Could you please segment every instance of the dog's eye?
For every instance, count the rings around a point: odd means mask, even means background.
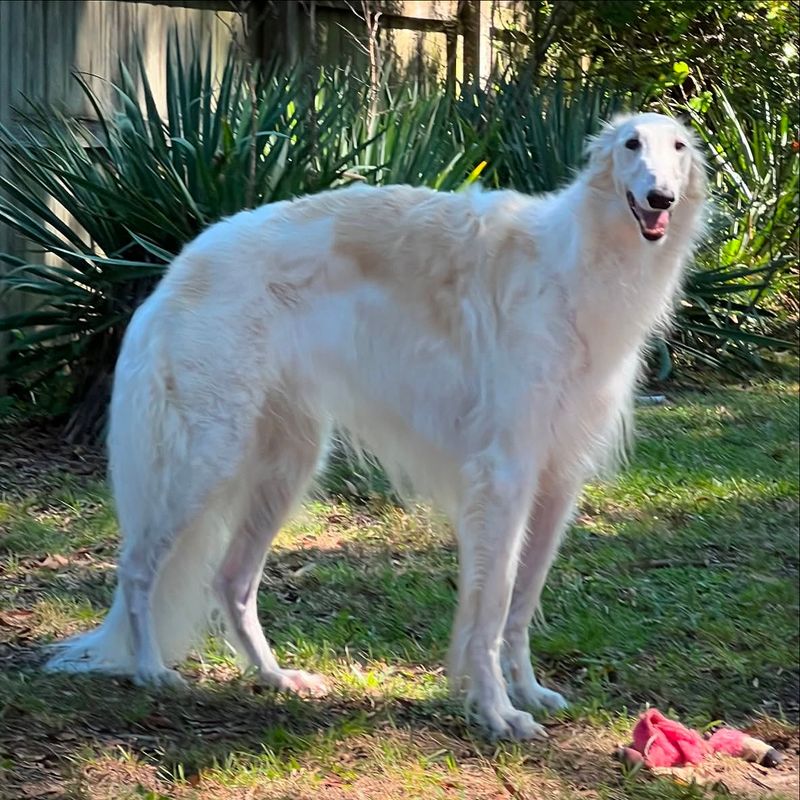
[[[635,150],[639,149],[640,145],[639,139],[635,138],[631,138],[625,142],[625,147],[631,150]]]
[[[678,151],[683,150],[686,146],[685,142],[680,141],[676,141],[675,145],[675,149]]]

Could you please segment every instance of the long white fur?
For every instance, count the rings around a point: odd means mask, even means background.
[[[50,669],[127,673],[140,682],[178,681],[171,667],[206,628],[212,607],[220,608],[239,651],[271,686],[319,694],[327,688],[320,677],[279,668],[256,617],[256,593],[269,544],[317,469],[331,426],[337,426],[378,456],[398,482],[405,478],[449,514],[456,528],[460,558],[459,602],[451,648],[450,676],[492,735],[525,738],[544,734],[523,707],[561,708],[563,697],[540,686],[531,667],[527,630],[582,482],[616,447],[629,419],[640,354],[650,331],[666,323],[701,223],[705,188],[704,163],[689,132],[670,118],[649,114],[614,120],[589,144],[589,165],[561,192],[533,198],[509,191],[444,194],[420,188],[355,186],[240,213],[207,229],[179,255],[154,293],[134,315],[117,364],[109,440],[111,477],[124,539],[114,605],[100,628],[58,645]],[[646,241],[626,198],[629,192],[641,211],[652,189],[675,194],[669,227],[660,241]]]

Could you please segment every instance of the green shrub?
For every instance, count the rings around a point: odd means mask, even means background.
[[[102,107],[87,82],[75,76],[95,109],[99,128],[60,116],[34,103],[26,110],[27,130],[21,135],[0,127],[0,150],[8,178],[0,178],[0,220],[25,237],[35,258],[0,256],[11,269],[0,283],[0,292],[21,292],[39,302],[26,312],[0,317],[0,331],[12,331],[13,339],[0,371],[16,387],[28,392],[55,378],[72,414],[69,429],[76,439],[99,434],[119,344],[129,318],[181,247],[208,224],[242,209],[351,182],[422,184],[453,191],[480,175],[490,184],[537,193],[562,186],[582,164],[584,139],[617,110],[642,108],[647,99],[593,80],[548,81],[538,86],[514,76],[498,79],[487,91],[465,88],[454,101],[439,86],[381,85],[373,106],[368,83],[349,70],[255,69],[239,62],[232,51],[216,73],[209,54],[182,53],[173,46],[167,52],[166,112],[158,110],[140,57],[135,65],[143,96],[123,63],[113,109]],[[760,349],[787,346],[773,336],[780,323],[774,294],[786,289],[790,263],[797,254],[798,155],[793,149],[788,112],[776,109],[766,93],[754,93],[756,107],[745,116],[720,90],[704,112],[687,109],[713,157],[716,216],[689,279],[673,336],[658,346],[661,376],[668,374],[674,360],[758,364]],[[78,225],[65,224],[53,211],[54,203],[66,209]]]
[[[426,184],[448,191],[464,183],[481,159],[484,145],[450,109],[453,103],[443,94],[420,95],[411,86],[383,93],[380,113],[370,120],[361,110],[367,106],[365,84],[346,70],[321,71],[314,75],[303,69],[258,71],[239,63],[232,49],[216,82],[210,54],[167,52],[166,117],[159,113],[140,57],[137,64],[145,101],[139,102],[136,82],[122,63],[115,110],[103,108],[87,83],[77,76],[98,117],[100,134],[86,123],[55,115],[51,109],[33,104],[26,111],[27,129],[20,137],[0,127],[0,152],[8,168],[8,178],[0,178],[0,220],[22,235],[38,254],[36,260],[0,256],[13,269],[2,280],[3,292],[23,292],[39,301],[33,309],[0,318],[0,331],[12,331],[15,335],[0,373],[30,391],[56,374],[69,382],[75,413],[69,427],[77,439],[98,433],[117,353],[128,320],[182,245],[215,220],[249,207],[317,191],[354,180]],[[53,200],[67,210],[86,234],[61,221],[51,209]],[[42,263],[41,253],[56,257],[58,264]]]

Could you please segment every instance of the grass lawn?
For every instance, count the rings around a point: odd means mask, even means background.
[[[92,454],[53,452],[42,458],[47,436],[34,433],[0,439],[0,798],[318,798],[516,800],[687,800],[708,797],[797,797],[798,633],[798,386],[767,382],[754,388],[674,395],[669,405],[638,409],[639,442],[631,465],[612,483],[590,486],[543,599],[547,623],[532,639],[541,677],[573,700],[569,713],[545,721],[552,735],[547,743],[489,745],[463,721],[460,707],[448,699],[442,668],[453,609],[456,561],[451,531],[423,510],[341,500],[311,501],[280,538],[265,572],[260,615],[284,665],[324,672],[335,686],[331,697],[316,702],[277,696],[239,673],[222,644],[214,643],[181,668],[193,685],[187,694],[151,693],[120,680],[46,675],[39,671],[41,644],[97,622],[109,602],[115,579],[116,525],[106,491],[93,474]],[[628,739],[633,719],[649,703],[701,728],[717,720],[748,726],[788,751],[787,765],[774,772],[721,759],[701,771],[705,790],[690,782],[623,770],[610,753]]]

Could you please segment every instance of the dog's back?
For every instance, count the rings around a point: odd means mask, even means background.
[[[158,306],[157,324],[165,333],[160,343],[172,401],[208,429],[241,419],[243,441],[249,436],[254,410],[261,414],[270,393],[292,396],[293,403],[316,418],[329,418],[377,453],[391,472],[413,474],[419,489],[450,509],[457,498],[446,459],[456,463],[483,433],[477,427],[491,391],[489,373],[504,371],[504,392],[512,403],[518,376],[525,383],[551,372],[559,358],[551,344],[560,340],[568,346],[563,316],[555,312],[562,299],[527,227],[535,201],[513,192],[447,194],[404,186],[376,188],[357,186],[242,213],[207,230],[181,254],[149,303]],[[129,349],[142,359],[141,347],[125,345],[120,363],[125,373]],[[534,373],[519,368],[535,361]],[[527,313],[536,295],[536,315]],[[214,452],[226,449],[216,441]]]

